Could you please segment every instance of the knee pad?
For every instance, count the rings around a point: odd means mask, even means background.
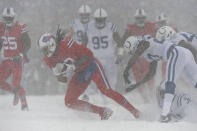
[[[166,89],[165,93],[174,94],[175,92],[175,88],[176,86],[174,82],[167,81],[165,84],[165,91]]]

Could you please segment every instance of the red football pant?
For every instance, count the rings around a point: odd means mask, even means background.
[[[67,107],[78,110],[82,111],[86,111],[98,114],[102,115],[104,107],[100,107],[78,99],[81,94],[85,91],[90,83],[91,80],[93,80],[97,86],[97,87],[101,92],[103,94],[107,96],[115,101],[119,104],[121,105],[133,114],[135,115],[138,111],[127,101],[125,97],[111,89],[110,85],[107,79],[101,63],[97,60],[96,62],[97,68],[96,72],[93,75],[89,81],[84,83],[81,83],[76,79],[77,77],[76,73],[72,78],[68,86],[67,92],[65,98],[65,103]]]
[[[0,89],[1,89],[11,92],[15,92],[13,93],[17,92],[20,97],[22,98],[21,101],[22,103],[26,103],[25,92],[24,88],[23,87],[22,88],[20,84],[22,76],[22,70],[23,62],[16,63],[12,60],[10,59],[6,59],[8,60],[4,60],[0,65]],[[13,88],[10,84],[9,85],[6,81],[11,74],[12,74],[12,78],[13,78],[12,82]]]

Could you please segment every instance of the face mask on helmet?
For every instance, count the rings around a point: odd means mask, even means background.
[[[162,21],[158,21],[157,23],[158,27],[166,26],[167,24],[168,23],[164,20]]]
[[[124,48],[125,52],[131,55],[135,54],[136,51],[138,47],[139,43],[140,42],[142,38],[134,37],[136,36],[132,36],[128,38],[127,39],[125,42],[123,46],[124,46]]]
[[[97,28],[100,29],[104,28],[106,24],[106,18],[95,18],[96,23],[95,23]]]
[[[7,26],[12,26],[14,22],[12,21],[14,21],[14,17],[3,17],[4,21]]]
[[[135,17],[135,20],[138,27],[144,27],[146,22],[146,17],[144,16],[140,17]]]
[[[39,48],[40,48],[44,55],[45,56],[50,57],[54,54],[56,49],[56,45],[55,38],[51,35],[47,33],[48,34],[43,34],[40,39],[38,45],[39,43]]]
[[[82,14],[80,14],[80,19],[81,23],[85,24],[89,22],[90,16],[90,14],[86,13]]]
[[[162,27],[167,25],[167,16],[163,13],[161,13],[156,19],[158,27]]]
[[[165,40],[169,40],[173,38],[176,34],[176,31],[170,27],[168,26],[165,26],[161,27],[157,30],[156,35],[156,39],[160,40],[161,41]]]
[[[78,11],[79,15],[80,15],[80,19],[81,23],[85,24],[89,22],[91,12],[91,8],[87,5],[81,5]]]
[[[14,19],[16,15],[13,8],[5,8],[3,11],[2,15],[3,17],[3,22],[4,22],[6,26],[10,27],[13,26],[14,22]]]
[[[94,13],[95,22],[95,26],[99,29],[101,29],[105,27],[106,23],[106,19],[108,16],[107,12],[102,8],[98,8]]]

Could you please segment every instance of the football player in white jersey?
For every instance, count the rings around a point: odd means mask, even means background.
[[[176,84],[175,84],[177,79],[178,79],[182,72],[184,72],[187,76],[191,82],[194,87],[197,88],[197,65],[191,52],[187,49],[179,46],[175,46],[175,44],[169,41],[160,41],[150,36],[139,37],[131,36],[125,41],[124,45],[125,51],[126,51],[132,55],[126,68],[124,72],[124,77],[125,81],[127,81],[129,74],[129,70],[135,62],[139,56],[144,56],[147,60],[151,62],[150,64],[149,71],[145,77],[139,82],[133,85],[131,85],[127,88],[127,92],[135,88],[151,79],[154,75],[156,71],[157,63],[157,61],[166,61],[167,63],[166,76],[165,85],[165,89],[164,102],[160,118],[161,123],[162,122],[166,122],[170,121],[171,118],[170,113],[171,104],[174,97],[175,90]]]
[[[84,4],[84,5],[81,6],[78,11],[80,17],[79,19],[75,19],[71,22],[70,27],[74,34],[73,33],[73,38],[77,43],[81,44],[85,43],[82,41],[86,41],[84,35],[85,37],[85,34],[87,31],[89,27],[89,25],[91,22],[91,17],[90,19],[91,12],[92,12],[90,7],[89,6]]]
[[[179,32],[175,33],[177,32],[172,28],[169,26],[164,26],[160,28],[159,28],[156,34],[156,38],[161,41],[164,40],[169,40],[175,44],[179,46],[181,46],[190,50],[192,53],[195,59],[195,60],[197,64],[197,35],[186,32]],[[170,34],[172,35],[167,35]]]
[[[93,51],[94,55],[101,61],[103,65],[107,75],[109,78],[110,84],[111,84],[113,89],[115,89],[117,78],[117,65],[115,64],[116,58],[116,47],[118,47],[118,51],[120,54],[123,49],[121,43],[121,38],[118,32],[117,31],[117,27],[116,25],[106,21],[106,20],[108,16],[107,12],[102,8],[98,8],[94,13],[93,18],[94,16],[94,22],[90,24],[89,29],[87,33],[87,39],[88,39],[87,43],[87,47]],[[116,43],[117,45],[117,46],[115,45]]]
[[[195,108],[195,103],[193,103],[191,98],[188,94],[182,93],[176,93],[173,98],[170,110],[170,114],[175,121],[181,120],[182,119],[188,115],[189,115],[190,111],[190,108]],[[161,82],[159,86],[156,89],[156,95],[158,104],[161,109],[163,105],[164,96],[165,92],[165,82],[163,82],[165,81]]]

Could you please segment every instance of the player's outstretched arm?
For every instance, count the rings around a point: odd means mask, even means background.
[[[113,40],[117,43],[116,47],[117,45],[117,50],[116,55],[117,53],[116,57],[117,56],[115,64],[120,64],[123,59],[124,54],[123,43],[121,38],[118,32],[114,32],[113,35]]]
[[[130,86],[126,88],[126,92],[129,92],[133,90],[143,84],[152,79],[156,72],[157,66],[157,61],[154,61],[150,63],[149,67],[149,71],[143,79],[139,82],[135,84],[131,85]]]
[[[117,44],[117,46],[118,48],[123,47],[124,42],[122,42],[122,40],[118,32],[114,32],[113,35],[113,39]]]
[[[129,74],[129,72],[130,68],[134,65],[138,58],[139,57],[143,54],[143,53],[150,45],[150,43],[145,41],[141,41],[139,45],[138,46],[137,50],[135,52],[129,60],[129,61],[125,69],[123,76],[126,84],[130,84],[130,82],[128,78]]]

